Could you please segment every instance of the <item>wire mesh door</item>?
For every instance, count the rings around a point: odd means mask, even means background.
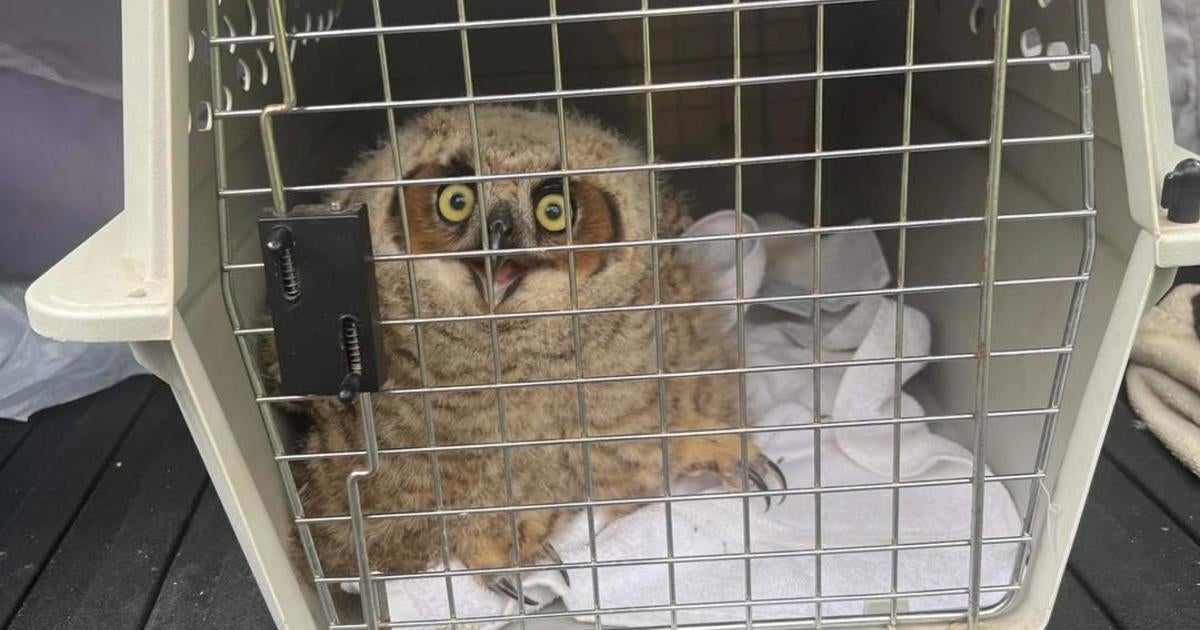
[[[918,0],[772,0],[720,3],[660,3],[643,0],[619,7],[578,7],[549,0],[532,13],[496,13],[466,0],[446,3],[444,15],[412,23],[390,16],[387,2],[292,3],[276,0],[244,4],[207,0],[207,27],[220,203],[222,289],[295,517],[295,538],[332,628],[561,624],[572,619],[600,627],[623,616],[657,626],[807,626],[965,620],[971,625],[1003,609],[1018,590],[1039,523],[1040,495],[1091,265],[1095,236],[1090,49],[1087,2],[1074,3],[1072,51],[1013,59],[1011,0],[969,7],[970,29],[990,34],[990,55],[926,62],[920,43],[922,16],[942,9]],[[279,393],[259,347],[276,329],[260,322],[263,263],[243,250],[249,223],[264,204],[277,216],[288,216],[301,196],[343,196],[363,190],[395,191],[398,252],[375,252],[371,264],[403,276],[409,313],[384,315],[382,328],[412,331],[414,376],[346,397],[358,431],[339,448],[303,448],[305,425],[281,410],[330,401],[330,396]],[[495,292],[503,269],[490,254],[502,233],[491,230],[489,194],[512,182],[555,183],[568,227],[588,177],[636,177],[645,193],[646,234],[582,243],[570,227],[559,244],[506,248],[507,255],[563,255],[565,263],[565,304],[555,308],[509,311]],[[352,181],[306,180],[285,143],[304,121],[322,120],[322,133],[337,134],[336,116],[379,113],[385,138],[396,139],[411,112],[452,108],[467,122],[464,172],[412,173],[399,140],[385,144],[383,176]],[[1059,64],[1075,66],[1078,95],[1075,129],[1036,134],[1006,135],[1009,73]],[[577,167],[570,156],[573,103],[588,98],[614,98],[635,111],[644,135],[637,163]],[[1048,209],[1001,203],[1007,155],[1044,146],[1075,151],[1078,205]],[[539,109],[549,125],[557,165],[489,173],[487,143],[480,132],[497,104]],[[475,247],[422,252],[405,190],[467,187],[482,215]],[[980,136],[930,138],[918,128],[917,82],[958,72],[984,75],[986,98],[966,99],[980,108]],[[585,24],[620,30],[633,45],[637,80],[597,87],[569,87],[563,33]],[[546,32],[550,87],[526,91],[477,89],[480,36],[519,39],[526,28]],[[729,179],[730,229],[718,234],[661,234],[665,178],[707,177],[716,172]],[[1078,236],[1068,272],[998,276],[998,236],[1006,226],[1068,223]],[[900,115],[893,125],[894,141],[839,147],[831,128],[857,126],[832,105],[843,82],[879,78],[893,81]],[[1002,292],[1045,287],[1067,296],[1054,344],[997,344],[992,328]],[[655,59],[661,31],[702,15],[719,18],[726,48],[719,77],[681,78]],[[730,322],[733,365],[677,370],[669,359],[669,320],[688,309],[720,311]],[[501,338],[508,326],[559,319],[569,332],[568,370],[535,378],[507,377]],[[887,353],[848,357],[830,349],[827,303],[882,298],[894,307]],[[597,252],[643,251],[651,270],[648,302],[595,305],[582,298],[582,269]],[[876,159],[889,161],[896,214],[871,223],[852,222],[830,202],[832,189],[846,186],[845,177],[831,177],[841,163]],[[521,501],[512,465],[523,449],[553,447],[577,451],[583,495],[569,500]],[[646,369],[595,374],[584,362],[590,320],[643,316],[651,333]],[[389,53],[408,40],[442,34],[454,40],[458,94],[409,98],[396,94],[397,77],[422,61]],[[906,426],[953,423],[971,458],[967,474],[916,480],[903,472]],[[683,247],[729,247],[732,283],[727,294],[672,301],[661,267]],[[656,496],[608,497],[592,478],[595,453],[626,443],[652,443],[661,480]],[[809,357],[762,365],[749,356],[753,309],[784,306],[806,309]],[[693,109],[680,93],[726,90],[714,114],[727,118],[729,142],[720,155],[665,159],[695,127],[683,124],[664,130],[664,101],[684,113]],[[885,288],[823,287],[841,236],[886,234],[893,278]],[[431,377],[430,329],[467,324],[483,327],[485,382],[444,384]],[[894,63],[843,64],[837,12],[856,5],[884,7],[900,56]],[[983,167],[961,213],[918,208],[913,188],[930,186],[923,156],[972,151]],[[480,259],[481,312],[445,313],[422,306],[420,264]],[[398,457],[427,459],[433,505],[417,510],[376,512],[364,506],[363,489]],[[426,571],[380,570],[371,559],[368,528],[418,520],[429,521],[437,550]],[[791,165],[809,169],[797,189],[811,211],[805,224],[753,230],[760,169]],[[905,493],[959,487],[966,535],[909,541],[901,530]],[[670,473],[683,439],[733,439],[742,463],[724,488],[701,491]],[[889,470],[880,481],[827,480],[832,435],[853,429],[884,429],[891,437],[881,449]],[[734,415],[721,425],[679,427],[667,413],[675,382],[722,378],[736,389]],[[970,348],[908,349],[907,304],[944,295],[960,307],[949,319],[970,321]],[[968,403],[944,413],[911,413],[900,394],[909,366],[929,364],[969,375]],[[548,511],[574,516],[587,541],[579,555],[530,565],[522,561],[524,515]],[[466,456],[501,460],[504,504],[465,506],[446,501],[442,463]],[[456,519],[493,516],[509,521],[512,557],[502,566],[469,566],[453,556],[450,543]],[[716,497],[737,505],[738,544],[708,553],[679,550],[681,513]],[[771,239],[797,245],[811,274],[804,290],[772,295],[751,286],[750,252]],[[607,555],[598,543],[610,512],[662,511],[662,553],[644,557]],[[825,379],[864,367],[888,370],[889,407],[873,415],[838,418]],[[974,241],[969,279],[935,281],[914,273],[913,256],[928,258],[923,232],[969,227]],[[616,433],[596,430],[596,387],[654,389],[654,426]],[[567,390],[576,428],[561,436],[525,438],[514,425],[522,391]],[[754,380],[770,374],[810,383],[810,417],[763,425],[752,410]],[[747,34],[788,11],[802,11],[812,53],[809,69],[772,71],[770,46]],[[495,405],[495,439],[441,442],[437,407],[447,396],[476,396]],[[373,52],[375,97],[339,84],[336,98],[306,99],[305,87],[340,83],[343,67],[319,60],[319,51],[338,43],[365,42]],[[886,496],[887,537],[878,541],[830,544],[841,526],[829,521],[841,497]],[[1017,366],[1036,359],[1050,362],[1048,389],[1040,403],[998,408],[990,397],[998,360]],[[803,479],[766,479],[749,464],[758,440],[780,434],[807,436],[812,460]],[[778,507],[787,499],[807,506],[807,543],[767,547],[755,544],[752,518],[761,502]],[[988,469],[989,432],[1012,417],[1041,419],[1026,467],[1003,472]],[[343,513],[314,513],[304,500],[304,464],[315,461],[345,461]],[[950,587],[907,588],[903,568],[908,554],[952,552],[961,583]],[[656,569],[666,596],[649,604],[606,599],[605,576],[629,568]],[[787,113],[806,144],[797,150],[771,150],[769,139],[786,131],[754,90],[801,85],[807,91]],[[986,532],[985,505],[989,487],[1026,487],[1016,531]],[[390,421],[390,399],[415,400],[426,440],[420,444],[386,444],[379,429]],[[387,606],[398,584],[436,581],[440,608],[423,616],[399,618]],[[543,608],[528,581],[547,569],[584,590],[585,602]],[[464,614],[464,579],[494,583],[503,577],[511,603],[488,614]],[[865,590],[841,590],[839,557],[882,557],[882,581]],[[695,598],[684,583],[689,570],[706,567],[736,575],[737,596]],[[354,571],[332,571],[314,535],[324,527],[349,528]],[[767,561],[803,565],[807,582],[779,594],[761,579],[760,568]],[[259,60],[262,86],[279,85],[249,106],[236,106],[229,86],[248,92],[254,70],[245,59]],[[264,169],[247,175],[230,168],[247,141],[261,143]],[[984,579],[987,550],[1005,548],[1011,570],[1003,581]],[[344,592],[357,592],[361,619],[342,602]],[[946,597],[940,607],[910,610],[912,603]],[[343,11],[362,20],[344,27]]]

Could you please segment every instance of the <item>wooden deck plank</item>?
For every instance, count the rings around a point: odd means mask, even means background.
[[[1119,627],[1130,629],[1183,627],[1184,621],[1200,619],[1200,546],[1110,461],[1102,459],[1099,463],[1071,556],[1070,562],[1077,576],[1089,592],[1100,601]]]
[[[146,630],[174,630],[180,628],[195,630],[224,630],[228,628],[264,629],[275,627],[214,490],[209,485],[203,493],[190,526],[172,562],[146,626]]]
[[[21,422],[9,419],[0,419],[0,470],[4,467],[8,460],[16,451],[30,432],[32,425],[28,422]]]
[[[152,391],[153,379],[142,377],[130,380],[87,399],[59,407],[35,419],[29,434],[21,446],[0,471],[0,625],[7,623],[75,518],[84,499],[91,491],[99,473],[111,459],[127,430]]]
[[[0,528],[17,512],[27,495],[50,469],[51,459],[67,446],[67,440],[81,416],[87,413],[97,400],[112,396],[111,391],[106,391],[49,409],[39,413],[26,425],[22,437],[18,440],[14,439],[11,452],[0,468]],[[119,425],[119,417],[114,416],[119,431],[110,435],[117,440],[124,425]],[[6,425],[15,424],[14,420],[5,420]]]
[[[1064,575],[1051,617],[1045,630],[1118,630],[1118,628],[1103,610],[1099,602],[1089,593],[1072,571],[1068,570]]]
[[[1149,430],[1136,428],[1134,415],[1123,396],[1117,402],[1103,452],[1150,498],[1196,541],[1200,541],[1200,480],[1171,455],[1168,451]]]
[[[164,576],[207,479],[191,437],[167,386],[159,384],[110,462],[56,550],[30,590],[12,622],[9,630],[139,628],[148,616]]]

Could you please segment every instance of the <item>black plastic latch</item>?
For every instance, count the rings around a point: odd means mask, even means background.
[[[351,402],[359,392],[377,391],[386,379],[377,301],[377,295],[367,209],[362,203],[344,208],[330,204],[298,205],[286,217],[266,213],[259,220],[259,231],[266,278],[267,300],[272,316],[283,393],[289,395],[336,395],[344,402]]]
[[[1200,160],[1190,158],[1182,161],[1165,177],[1162,192],[1161,206],[1167,209],[1169,220],[1176,223],[1195,223],[1200,220]]]

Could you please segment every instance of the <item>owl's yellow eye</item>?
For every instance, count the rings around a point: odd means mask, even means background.
[[[470,217],[476,205],[475,193],[472,187],[462,184],[451,184],[442,188],[439,193],[437,201],[438,211],[442,218],[451,223],[459,223]]]
[[[567,222],[564,196],[555,193],[545,195],[538,200],[535,210],[535,217],[542,228],[550,232],[560,232],[565,230]]]

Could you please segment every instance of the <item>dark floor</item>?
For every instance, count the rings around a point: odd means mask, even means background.
[[[150,378],[137,378],[89,398],[43,412],[26,424],[0,420],[0,627],[16,630],[149,628],[155,630],[268,628],[272,624],[168,389]],[[1200,481],[1175,462],[1149,433],[1134,428],[1128,409],[1120,402],[1111,427],[1051,625],[1053,630],[1200,628]]]

